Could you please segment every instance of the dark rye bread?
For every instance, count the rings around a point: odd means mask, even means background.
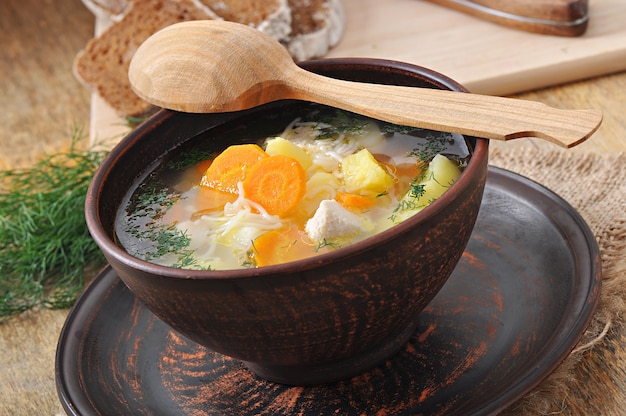
[[[82,0],[99,17],[104,16],[113,22],[110,27],[87,44],[86,48],[77,55],[74,65],[74,75],[86,86],[94,91],[121,116],[142,116],[151,113],[155,108],[135,95],[130,86],[127,75],[130,60],[138,46],[153,33],[169,25],[182,21],[223,19],[253,26],[283,43],[297,61],[322,56],[339,41],[344,27],[344,18],[341,0],[267,0],[262,2],[251,0]]]
[[[99,36],[89,42],[84,50],[79,53],[74,63],[74,75],[90,88],[94,89],[105,101],[121,115],[128,116],[141,116],[150,112],[152,108],[150,104],[142,100],[132,91],[127,75],[130,62],[135,50],[152,34],[161,29],[172,24],[188,20],[215,19],[215,15],[209,13],[197,7],[196,3],[191,0],[134,0],[129,6],[123,18],[118,22],[114,23]]]

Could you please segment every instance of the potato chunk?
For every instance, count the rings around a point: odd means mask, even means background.
[[[420,211],[442,195],[458,178],[461,172],[457,164],[446,157],[442,155],[436,155],[432,160],[422,180],[418,183],[412,185],[412,189],[403,197],[392,220],[395,223],[401,222],[416,213]]]
[[[460,176],[461,172],[457,164],[446,157],[442,155],[436,155],[430,163],[425,177],[424,188],[424,193],[420,199],[429,203],[433,201],[443,194],[458,178]]]
[[[297,160],[304,169],[306,171],[312,164],[312,156],[300,147],[290,141],[280,137],[276,137],[267,141],[265,150],[268,155],[282,155],[289,156]]]
[[[393,184],[394,180],[392,176],[388,174],[367,149],[363,149],[344,158],[342,165],[342,170],[344,177],[344,184],[347,192],[360,194],[364,195],[379,194],[385,193]]]

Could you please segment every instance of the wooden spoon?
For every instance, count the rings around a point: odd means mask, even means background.
[[[464,134],[491,139],[506,140],[523,137],[538,137],[565,147],[571,147],[582,142],[597,130],[602,120],[601,112],[591,110],[569,110],[555,109],[537,102],[424,88],[382,85],[338,80],[314,74],[298,67],[284,47],[272,38],[253,28],[237,23],[221,21],[191,21],[172,25],[154,34],[139,47],[130,64],[129,77],[132,87],[139,96],[152,104],[177,111],[198,113],[238,111],[281,99],[296,99],[325,104],[396,124]]]

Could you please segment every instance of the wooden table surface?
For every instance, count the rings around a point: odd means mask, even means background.
[[[88,131],[90,113],[90,93],[74,79],[71,69],[74,56],[92,36],[94,29],[94,17],[79,0],[3,0],[0,4],[0,168],[11,166],[27,166],[43,153],[59,150],[67,146],[74,125]],[[541,101],[556,107],[571,108],[597,108],[604,112],[604,121],[597,133],[588,141],[569,151],[576,152],[609,153],[626,151],[626,73],[619,73],[520,94],[519,97]],[[589,395],[610,393],[613,400],[618,400],[626,406],[626,394],[609,369],[626,362],[626,340],[609,355],[603,358],[606,372],[590,379],[590,390],[581,394]],[[47,387],[54,391],[54,347],[64,311],[55,314],[47,341],[50,357],[44,357],[44,366],[50,373],[51,384]],[[1,352],[22,361],[21,366],[40,365],[42,357],[27,356],[20,349],[20,339],[0,339],[0,347],[11,346],[12,350]],[[23,320],[10,319],[0,323],[3,327],[0,335],[7,337],[12,325],[16,326],[15,336],[32,336]],[[522,139],[511,143],[493,143],[493,147],[514,151],[519,146],[554,146],[537,140]],[[0,368],[0,379],[5,380],[4,368]],[[623,334],[617,334],[617,339],[624,339]],[[51,391],[35,393],[51,395]],[[41,320],[35,316],[32,321]]]

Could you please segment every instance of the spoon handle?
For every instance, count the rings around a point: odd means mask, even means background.
[[[351,82],[324,77],[298,68],[290,78],[292,98],[311,101],[336,107],[392,123],[457,133],[496,140],[507,140],[525,137],[537,137],[567,148],[575,146],[590,137],[598,128],[602,120],[602,113],[595,110],[569,110],[552,108],[540,102],[424,88],[396,86]]]

